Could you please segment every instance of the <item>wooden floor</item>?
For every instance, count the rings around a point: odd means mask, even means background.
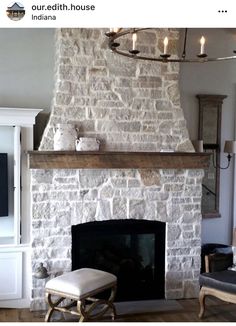
[[[214,298],[207,298],[206,301],[207,307],[204,320],[199,320],[198,316],[199,308],[198,299],[191,299],[179,300],[177,301],[180,307],[179,309],[175,310],[164,311],[160,311],[155,313],[143,314],[127,315],[117,316],[116,322],[202,322],[236,322],[236,305],[226,303]],[[10,309],[0,308],[0,322],[44,322],[44,313],[40,312],[30,312],[29,309]],[[100,321],[110,321],[110,319],[106,318]]]

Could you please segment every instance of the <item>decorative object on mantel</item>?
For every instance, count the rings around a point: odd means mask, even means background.
[[[100,141],[98,139],[90,137],[80,137],[80,138],[76,140],[76,151],[99,151],[100,143]]]
[[[77,136],[78,128],[77,128],[72,124],[63,124],[59,123],[61,124],[57,124],[55,129],[54,130],[54,150],[75,150],[75,142],[77,138]]]
[[[203,169],[209,167],[210,153],[177,152],[109,152],[97,151],[99,152],[79,151],[81,152],[73,151],[28,151],[29,167],[31,169],[79,169],[153,169]]]
[[[196,152],[200,153],[203,152],[203,140],[191,140],[192,143],[194,147],[195,151]]]
[[[35,278],[40,279],[44,279],[49,277],[48,271],[47,271],[46,267],[43,266],[43,263],[40,263],[38,268],[36,270],[34,274],[33,275]]]
[[[167,35],[163,40],[163,52],[157,57],[149,55],[150,53],[146,55],[144,54],[141,55],[137,45],[137,42],[141,33],[148,30],[153,28],[132,28],[128,29],[120,28],[114,28],[109,31],[105,33],[109,40],[108,46],[114,53],[137,60],[137,59],[161,62],[170,62],[193,63],[201,63],[217,61],[220,62],[226,60],[236,59],[236,55],[227,56],[223,57],[208,57],[206,50],[206,40],[203,35],[199,40],[199,50],[200,51],[196,50],[196,58],[187,58],[186,47],[187,49],[188,28],[185,29],[183,49],[182,54],[180,58],[175,57],[171,59],[171,55],[168,51],[168,47],[169,41]],[[129,37],[132,42],[132,48],[126,49],[118,49],[120,45],[119,41],[120,42],[127,43],[127,37]],[[236,54],[236,49],[232,52]],[[154,46],[153,42],[150,46]]]

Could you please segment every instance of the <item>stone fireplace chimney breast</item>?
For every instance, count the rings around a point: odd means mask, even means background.
[[[200,270],[201,232],[201,183],[204,170],[137,170],[133,169],[117,170],[104,169],[100,170],[72,170],[55,169],[51,170],[32,170],[32,270],[43,260],[51,272],[58,270],[65,272],[71,270],[71,225],[94,221],[118,219],[142,219],[166,222],[165,285],[165,298],[170,299],[196,297],[198,293],[198,278]],[[73,123],[79,128],[79,137],[95,137],[100,140],[102,151],[152,151],[169,150],[190,152],[194,151],[189,137],[180,103],[180,97],[178,83],[179,65],[175,63],[142,62],[114,56],[106,46],[105,30],[97,29],[58,29],[56,33],[56,45],[57,50],[56,61],[55,87],[51,115],[40,146],[40,150],[53,150],[53,127],[58,123]],[[156,32],[148,31],[137,46],[147,47],[149,38],[153,38],[153,47],[150,51],[160,53],[160,39],[167,34],[176,53],[179,35],[178,30],[157,29]],[[36,310],[45,308],[42,281],[34,279],[32,286],[32,309]]]

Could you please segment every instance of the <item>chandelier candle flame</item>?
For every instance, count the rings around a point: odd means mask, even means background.
[[[221,57],[209,57],[205,51],[206,40],[204,36],[201,37],[200,42],[200,53],[196,55],[196,58],[188,58],[186,52],[187,42],[188,28],[185,29],[184,38],[184,42],[183,47],[182,54],[179,58],[175,56],[173,58],[168,52],[168,47],[169,41],[168,37],[164,37],[163,43],[164,47],[163,52],[156,56],[141,54],[138,48],[137,42],[139,38],[138,34],[148,30],[152,30],[154,28],[132,28],[128,29],[120,28],[113,28],[104,34],[109,38],[108,45],[111,50],[115,53],[133,59],[147,60],[151,61],[164,62],[164,63],[169,62],[192,63],[202,63],[218,61],[222,61],[236,59],[236,50],[233,51],[234,55]],[[126,44],[128,42],[122,42],[130,36],[132,43],[132,49],[119,49],[121,43]],[[153,47],[153,43],[149,45]]]

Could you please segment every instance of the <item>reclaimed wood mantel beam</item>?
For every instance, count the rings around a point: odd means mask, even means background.
[[[96,152],[88,151],[84,152],[80,151],[28,151],[28,161],[30,169],[154,169],[203,169],[209,167],[210,155],[212,154],[206,153],[173,152],[108,152],[110,151],[102,152],[103,151]]]

